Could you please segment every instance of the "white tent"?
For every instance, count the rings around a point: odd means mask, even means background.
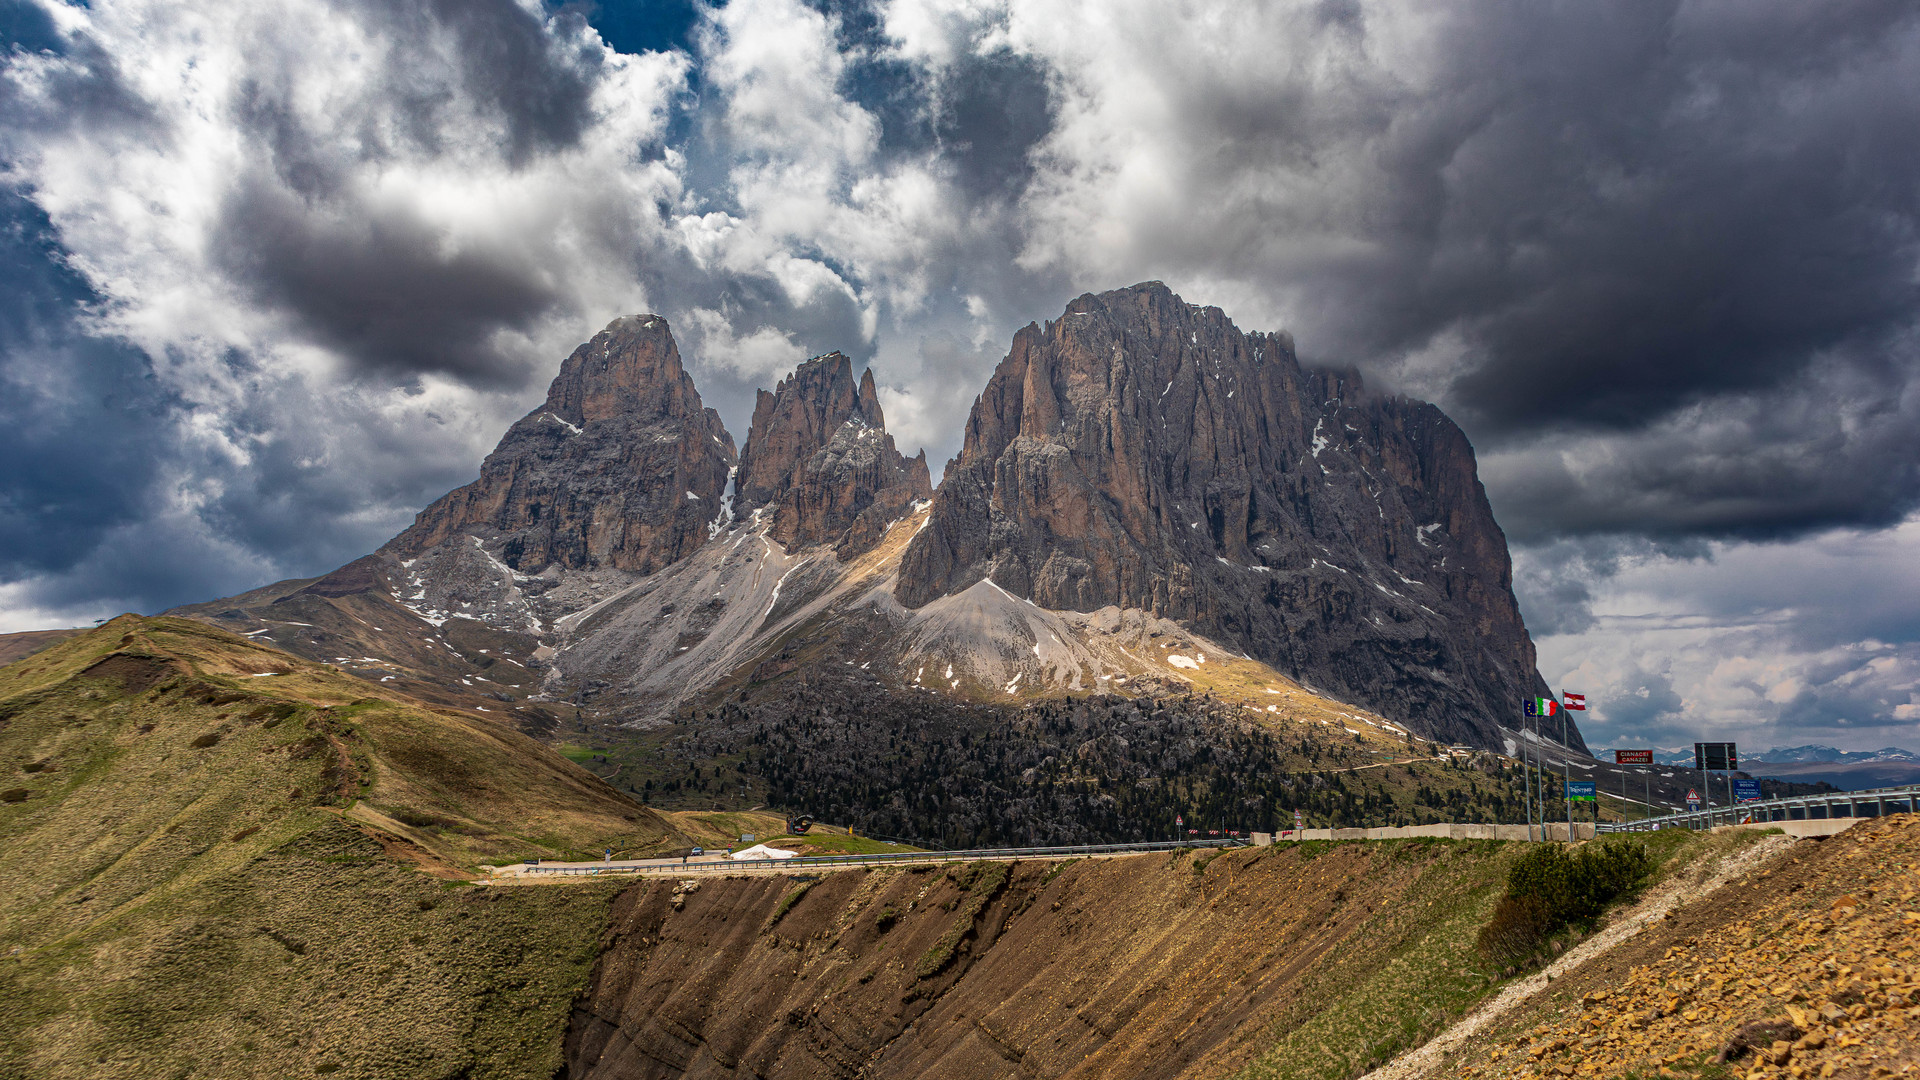
[[[776,860],[793,858],[797,856],[796,852],[775,848],[764,844],[761,844],[736,852],[729,857],[733,860]]]

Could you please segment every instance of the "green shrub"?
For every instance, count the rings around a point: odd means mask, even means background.
[[[1643,843],[1631,840],[1589,844],[1571,853],[1563,844],[1544,844],[1531,848],[1510,868],[1507,890],[1488,925],[1480,933],[1478,943],[1483,954],[1501,965],[1517,963],[1530,957],[1545,945],[1550,936],[1572,924],[1591,924],[1612,901],[1639,888],[1652,870],[1652,859]]]

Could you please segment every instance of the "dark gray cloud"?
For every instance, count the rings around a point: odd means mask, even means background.
[[[590,95],[600,56],[596,50],[550,35],[542,21],[512,0],[348,0],[344,5],[373,31],[407,45],[392,51],[388,77],[378,91],[382,107],[397,107],[407,120],[404,131],[424,147],[443,147],[447,129],[464,127],[462,112],[473,110],[500,120],[499,149],[514,163],[576,144],[590,121]],[[452,87],[436,78],[420,79],[411,59],[437,48],[441,37],[450,37],[459,77]],[[585,24],[582,15],[563,14],[566,22]]]
[[[1435,251],[1463,257],[1425,276],[1421,307],[1406,308],[1396,334],[1413,337],[1461,320],[1483,356],[1454,383],[1460,404],[1495,429],[1535,431],[1543,413],[1580,425],[1632,428],[1708,395],[1776,386],[1825,350],[1854,344],[1870,351],[1914,321],[1915,187],[1918,147],[1902,135],[1920,121],[1920,99],[1910,80],[1920,16],[1909,4],[1849,4],[1845,17],[1807,18],[1792,6],[1624,5],[1570,17],[1565,9],[1519,5],[1459,29],[1461,66],[1487,64],[1498,85],[1481,76],[1454,90],[1456,135],[1433,147],[1446,163],[1422,162],[1418,171],[1447,180],[1446,196],[1414,219],[1431,227]]]
[[[260,305],[294,314],[311,338],[336,350],[358,370],[404,382],[424,373],[445,373],[483,387],[518,386],[528,377],[524,359],[500,354],[490,339],[501,327],[523,329],[561,299],[539,269],[507,254],[448,247],[438,230],[404,210],[346,203],[322,207],[274,183],[242,182],[227,202],[212,238],[215,264],[250,290]]]
[[[601,68],[601,55],[577,34],[585,23],[579,15],[561,15],[576,37],[559,36],[513,0],[416,0],[406,3],[352,3],[345,10],[387,45],[376,78],[317,125],[294,99],[313,88],[280,70],[251,72],[231,105],[242,131],[258,142],[259,170],[236,178],[210,240],[217,266],[252,292],[257,304],[291,314],[315,342],[332,349],[358,372],[404,382],[425,373],[444,373],[489,388],[518,387],[528,376],[526,357],[501,352],[492,341],[501,329],[523,331],[561,301],[548,270],[515,250],[485,250],[456,243],[412,206],[384,203],[364,183],[364,168],[411,157],[491,152],[507,170],[577,145],[592,119],[590,98]],[[446,64],[421,63],[444,50],[452,55]]]
[[[1625,432],[1596,432],[1577,423],[1524,439],[1493,441],[1482,467],[1503,526],[1520,542],[1536,543],[1571,534],[1629,534],[1662,538],[1725,537],[1761,540],[1788,538],[1835,526],[1885,527],[1897,523],[1920,501],[1920,356],[1911,340],[1884,341],[1870,354],[1829,354],[1768,390],[1705,398]]]
[[[977,198],[1018,197],[1034,176],[1031,152],[1052,127],[1054,106],[1043,67],[1030,58],[1001,50],[982,55],[970,55],[966,61],[948,68],[939,86],[937,125],[943,153],[951,160],[963,187]]]
[[[1920,11],[1892,3],[1851,5],[1813,18],[1788,6],[1611,9],[1604,26],[1542,25],[1543,7],[1509,25],[1537,24],[1498,56],[1519,94],[1488,110],[1455,154],[1443,249],[1468,254],[1461,273],[1428,275],[1420,292],[1441,301],[1431,312],[1407,311],[1403,342],[1433,331],[1437,317],[1465,338],[1467,367],[1447,386],[1447,402],[1485,440],[1550,452],[1558,439],[1542,429],[1623,435],[1621,470],[1561,489],[1541,507],[1511,499],[1510,525],[1530,535],[1578,530],[1779,537],[1840,524],[1890,525],[1920,502],[1920,447],[1911,400],[1920,360],[1913,346],[1920,291],[1913,269],[1920,256],[1920,144],[1902,134],[1920,127],[1915,48]]]

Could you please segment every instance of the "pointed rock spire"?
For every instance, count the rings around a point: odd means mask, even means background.
[[[771,535],[789,548],[833,543],[842,559],[868,549],[883,535],[887,523],[905,514],[913,501],[932,497],[924,451],[915,459],[903,459],[886,429],[871,368],[855,383],[849,358],[837,352],[805,361],[772,392],[760,391],[743,453],[736,486],[736,514],[771,514]]]
[[[612,567],[646,573],[684,557],[707,538],[707,524],[718,512],[735,450],[716,412],[705,407],[683,366],[666,320],[654,314],[618,318],[563,362],[545,403],[512,426],[483,464],[480,479],[446,495],[418,515],[414,524],[382,549],[403,559],[465,535],[482,538],[512,568],[532,574],[552,564],[570,568]]]

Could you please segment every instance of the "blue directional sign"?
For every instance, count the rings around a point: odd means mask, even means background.
[[[1594,801],[1596,797],[1596,783],[1592,781],[1569,781],[1566,783],[1567,797],[1573,801]]]
[[[1734,794],[1736,802],[1742,803],[1759,801],[1763,798],[1759,779],[1751,779],[1735,778],[1733,782]]]

